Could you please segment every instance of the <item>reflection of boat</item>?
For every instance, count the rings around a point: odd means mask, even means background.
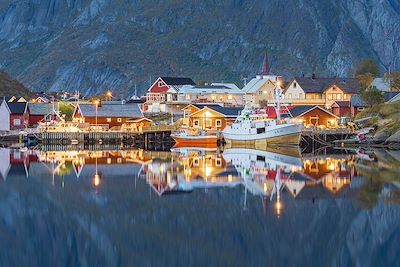
[[[177,144],[193,146],[194,145],[217,145],[217,136],[215,135],[209,134],[204,131],[198,129],[188,128],[181,128],[176,132],[172,133],[171,136]]]

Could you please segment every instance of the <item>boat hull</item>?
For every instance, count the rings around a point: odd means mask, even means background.
[[[244,146],[248,145],[257,146],[282,145],[300,145],[302,125],[292,124],[289,125],[282,125],[275,129],[258,134],[231,134],[228,132],[223,132],[224,137],[225,141],[228,145],[235,146]]]
[[[213,146],[217,147],[217,137],[215,136],[183,136],[185,137],[177,136],[171,136],[175,142],[181,146],[187,146],[189,147],[198,146],[202,147],[207,146],[205,147]]]

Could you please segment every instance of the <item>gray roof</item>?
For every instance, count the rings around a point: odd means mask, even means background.
[[[224,107],[217,105],[204,105],[204,106],[209,108],[226,116],[227,117],[236,117],[240,114],[243,109],[244,108],[232,107]]]
[[[367,107],[367,103],[363,100],[361,98],[359,95],[354,95],[352,96],[351,97],[351,105],[354,107]]]
[[[112,117],[131,118],[135,118],[144,117],[140,109],[138,104],[122,104],[118,105],[114,104],[106,105],[108,104],[104,104],[98,107],[97,116],[100,117]],[[83,117],[96,117],[96,109],[94,104],[79,104],[79,108],[81,112]]]
[[[45,115],[50,114],[53,110],[53,104],[49,103],[29,103],[28,106],[29,111],[30,115]],[[55,109],[58,110],[58,105],[55,104]]]
[[[302,77],[295,77],[294,80],[298,83],[305,93],[323,93],[327,89],[333,85],[340,87],[346,93],[356,94],[360,92],[360,86],[358,80],[354,78],[322,78]],[[290,85],[291,83],[287,84]]]
[[[398,92],[383,92],[383,94],[385,102],[387,102],[391,100],[391,99],[395,97],[400,93]]]
[[[196,85],[194,81],[190,78],[180,77],[159,77],[168,85]]]
[[[11,113],[12,114],[24,114],[26,107],[27,103],[25,102],[5,102],[8,106]]]

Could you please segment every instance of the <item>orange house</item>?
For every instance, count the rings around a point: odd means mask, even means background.
[[[314,127],[323,126],[329,128],[334,128],[338,126],[338,121],[339,117],[327,110],[319,106],[295,106],[290,109],[290,112],[293,117],[298,119],[302,121],[307,126],[316,126]]]
[[[219,105],[190,105],[184,109],[191,112],[188,116],[186,123],[189,127],[200,128],[206,130],[222,130],[236,119],[241,112],[242,108],[230,107],[223,107]]]

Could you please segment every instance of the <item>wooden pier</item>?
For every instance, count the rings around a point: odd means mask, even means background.
[[[354,136],[354,132],[350,130],[345,128],[333,129],[317,129],[313,128],[309,129],[305,128],[307,129],[303,129],[302,134],[300,145],[302,147],[306,147],[314,149],[320,147],[331,146],[333,145],[333,141],[338,140],[343,140],[348,139]]]

